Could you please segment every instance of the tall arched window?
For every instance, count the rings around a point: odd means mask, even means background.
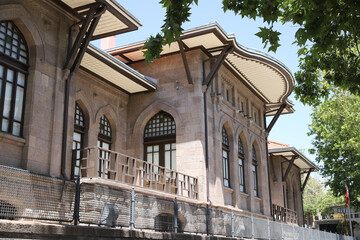
[[[222,154],[223,172],[223,182],[225,187],[230,187],[230,172],[229,159],[229,155],[230,149],[228,137],[227,133],[224,127],[222,129]]]
[[[252,151],[252,169],[253,181],[253,185],[254,195],[255,197],[259,197],[258,188],[258,184],[257,167],[258,163],[257,160],[257,156],[256,151],[254,146],[253,144]]]
[[[98,147],[100,148],[99,153],[98,172],[98,176],[104,178],[109,178],[109,174],[108,170],[110,166],[110,153],[111,152],[107,151],[111,149],[112,137],[112,133],[111,126],[109,121],[105,115],[103,115],[100,119],[99,125],[98,142]]]
[[[144,155],[145,161],[168,168],[169,169],[176,170],[176,127],[175,122],[172,116],[164,111],[160,111],[148,121],[144,131],[144,149],[145,147]],[[153,169],[153,171],[157,171],[157,169]]]
[[[243,144],[240,137],[238,139],[238,155],[239,173],[239,182],[240,190],[241,192],[245,192],[245,182],[244,165],[244,149]]]
[[[72,146],[73,152],[73,160],[72,167],[73,169],[72,174],[72,178],[77,177],[80,175],[80,166],[82,154],[81,149],[83,149],[83,142],[85,130],[85,126],[84,115],[82,110],[78,104],[76,102],[75,109],[74,129],[73,138],[73,148]]]
[[[0,127],[1,131],[17,136],[22,136],[23,125],[26,81],[28,65],[28,50],[26,42],[22,34],[12,21],[0,21]]]

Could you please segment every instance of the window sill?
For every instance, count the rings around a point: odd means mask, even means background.
[[[223,187],[225,193],[226,192],[232,194],[234,190],[231,188],[227,187]]]
[[[259,197],[254,196],[254,200],[261,202],[259,201],[263,200]]]
[[[18,146],[24,146],[26,142],[27,141],[23,138],[8,134],[9,133],[0,132],[0,142],[4,142]]]
[[[249,195],[247,193],[243,192],[240,191],[240,196],[244,198],[248,198]]]

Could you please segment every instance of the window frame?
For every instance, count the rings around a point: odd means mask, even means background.
[[[111,124],[107,117],[104,115],[102,115],[99,121],[99,129],[97,141],[98,147],[105,149],[110,151],[112,146],[112,129]],[[109,179],[110,175],[108,171],[104,171],[104,176],[102,176],[103,172],[102,170],[104,165],[104,162],[99,158],[107,158],[110,156],[110,153],[106,152],[103,150],[99,149],[98,171],[98,173],[97,171],[98,177],[106,178],[104,179]],[[103,123],[107,123],[107,127],[110,129],[104,131],[109,132],[109,135],[106,135],[106,134],[102,132],[101,125]],[[108,149],[104,148],[104,143],[108,144],[109,145]],[[108,164],[107,168],[108,170],[110,166],[110,162],[106,161]],[[109,156],[105,157],[103,157],[103,153]]]
[[[253,184],[253,189],[254,195],[255,197],[259,197],[258,179],[258,171],[257,166],[258,168],[257,154],[255,148],[255,147],[253,144],[252,151],[252,166]]]
[[[0,84],[0,131],[4,133],[19,137],[23,137],[24,119],[25,111],[26,95],[28,72],[29,50],[25,39],[23,35],[16,25],[11,21],[0,21],[0,27],[4,29],[3,23],[7,24],[11,23],[12,27],[11,32],[11,36],[4,34],[5,38],[3,40],[5,45],[0,45],[5,50],[8,43],[10,44],[11,49],[13,49],[14,41],[18,42],[18,49],[17,53],[18,55],[16,58],[10,54],[0,51],[0,65],[3,69],[3,74],[0,78],[1,83]],[[8,83],[11,85],[11,94],[9,112],[9,117],[4,117],[5,96]],[[21,113],[20,120],[15,119],[15,112],[17,104],[21,104]],[[26,55],[25,62],[21,62],[18,58],[24,56],[20,56],[20,51],[24,51]],[[20,87],[22,90],[22,98],[20,102],[17,102],[17,94]],[[9,71],[13,71],[13,78],[11,82],[7,79]],[[25,75],[23,79],[24,83],[23,85],[19,84],[19,74]],[[3,120],[7,119],[8,125],[7,130],[3,130]],[[17,133],[14,132],[14,124],[19,124],[19,132]],[[13,36],[17,33],[18,39],[13,38]],[[11,44],[6,39],[11,38]],[[20,49],[21,43],[24,47],[24,49]],[[8,32],[8,28],[6,26],[6,33]]]
[[[81,164],[81,159],[83,155],[84,141],[85,129],[85,125],[86,123],[83,109],[82,109],[78,103],[75,103],[74,127],[73,138],[73,146],[72,151],[73,149],[72,165],[71,178],[74,179],[77,177],[81,176],[80,170]],[[75,133],[80,135],[80,141],[76,141],[74,138]],[[81,117],[80,124],[77,124],[77,120],[80,116]],[[75,174],[75,169],[77,169],[78,167],[78,175]],[[74,147],[74,143],[76,144],[76,148],[75,149]],[[78,144],[81,148],[77,148]],[[78,160],[79,161],[79,165],[77,165]]]
[[[240,136],[238,139],[238,154],[239,180],[239,188],[240,192],[245,193],[246,193],[245,176],[245,159],[244,148]]]
[[[153,116],[152,116],[146,124],[143,135],[144,156],[144,160],[151,163],[171,170],[176,170],[176,124],[174,118],[168,113],[164,111],[160,111]],[[155,153],[147,151],[148,147],[153,147],[155,146],[159,146],[158,153],[158,164],[155,164],[153,158],[150,162],[147,156],[150,153]],[[167,144],[170,144],[170,167],[166,167],[166,161],[165,154],[167,150],[165,148]],[[171,158],[174,151],[175,153],[175,159]],[[175,149],[172,148],[174,143]],[[165,122],[160,122],[164,120]],[[162,123],[167,123],[163,125]]]
[[[222,159],[223,177],[223,183],[224,187],[231,188],[230,169],[230,158],[229,160],[230,154],[230,149],[228,135],[225,128],[223,126],[222,131]]]

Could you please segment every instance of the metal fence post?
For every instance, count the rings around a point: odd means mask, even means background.
[[[235,236],[235,232],[234,217],[234,213],[235,212],[231,211],[231,234],[233,239]]]
[[[134,230],[135,226],[135,192],[134,188],[132,188],[131,193],[131,201],[130,218],[130,229],[133,230]]]
[[[271,240],[271,236],[270,223],[269,218],[267,218],[267,222],[268,232],[268,239]]]
[[[78,177],[75,184],[75,197],[74,214],[73,216],[74,220],[74,225],[78,225],[79,220],[79,216],[80,200],[80,178],[78,175]]]
[[[252,239],[256,238],[255,237],[255,233],[254,224],[253,214],[251,214],[251,229]]]
[[[283,227],[283,223],[281,220],[281,239],[284,240],[284,234]]]
[[[210,213],[209,206],[207,203],[206,210],[206,234],[209,235],[210,235]]]
[[[175,196],[174,203],[174,232],[177,233],[178,231],[178,206],[177,199]]]

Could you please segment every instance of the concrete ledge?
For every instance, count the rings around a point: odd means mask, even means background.
[[[202,235],[184,234],[166,233],[150,231],[131,230],[127,229],[90,226],[81,226],[67,225],[43,223],[31,221],[22,221],[0,220],[0,239],[37,239],[42,240],[46,239],[73,240],[104,240],[115,239],[119,240],[152,239],[164,240],[168,239],[185,240],[228,240],[233,238],[209,236]],[[234,239],[240,239],[239,237]]]

